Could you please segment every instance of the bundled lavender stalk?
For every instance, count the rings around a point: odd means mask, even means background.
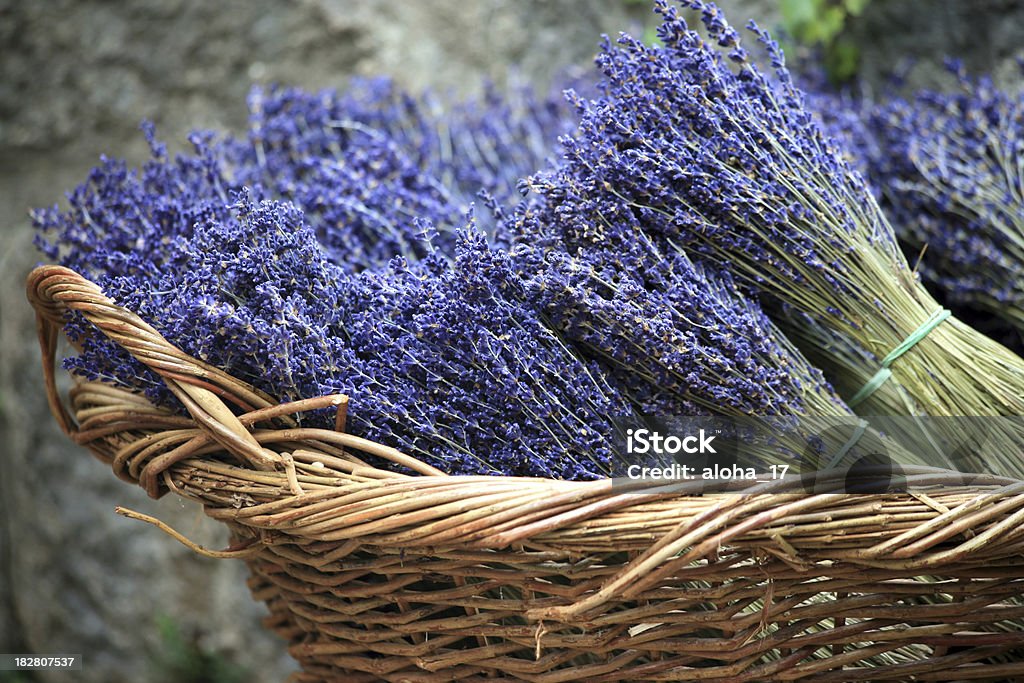
[[[873,433],[858,444],[863,433],[851,409],[834,393],[817,368],[813,367],[768,318],[755,300],[740,292],[728,274],[706,263],[693,263],[683,252],[662,252],[647,236],[628,205],[593,176],[578,168],[536,174],[526,184],[535,192],[532,199],[519,205],[509,231],[516,236],[513,252],[531,297],[550,322],[585,354],[599,359],[609,376],[646,416],[722,416],[736,420],[740,429],[754,425],[741,449],[760,463],[777,462],[815,466],[843,453],[856,460],[881,438]],[[887,439],[883,448],[899,463],[917,463],[922,461]],[[813,461],[799,459],[813,454]]]
[[[884,191],[886,204],[908,247],[917,253],[927,246],[919,266],[923,277],[941,291],[952,304],[998,316],[1024,334],[1024,284],[1020,277],[1024,264],[1024,112],[1024,97],[998,89],[989,78],[970,79],[959,70],[960,93],[921,92],[911,101],[896,99],[872,110],[871,129],[877,140],[873,150],[861,150],[870,162],[873,182]]]
[[[647,237],[626,203],[584,173],[577,176],[568,170],[537,174],[527,182],[540,199],[520,204],[512,231],[518,240],[514,252],[533,298],[559,330],[607,363],[612,373],[645,412],[689,415],[712,414],[732,416],[773,415],[852,415],[822,377],[776,329],[757,303],[739,292],[728,274],[690,260],[684,253],[663,251]],[[600,232],[597,244],[590,237]]]
[[[471,227],[458,235],[452,263],[432,255],[413,268],[400,258],[386,271],[350,275],[328,261],[300,210],[288,204],[244,198],[228,208],[227,216],[198,222],[189,238],[177,239],[180,256],[157,267],[120,269],[116,275],[93,275],[110,298],[137,311],[176,346],[285,401],[334,393],[350,395],[350,429],[355,434],[396,447],[452,474],[478,473],[584,479],[608,475],[613,459],[614,416],[628,411],[626,405],[604,381],[576,358],[525,304],[506,256],[489,248],[482,234]],[[152,373],[112,343],[93,334],[82,320],[74,320],[70,332],[83,343],[81,354],[66,361],[67,368],[89,379],[102,379],[141,390],[158,403],[175,408],[174,398]],[[313,415],[306,424],[329,427],[328,415]]]
[[[455,231],[467,208],[417,159],[418,147],[427,143],[414,139],[428,124],[412,99],[393,90],[387,83],[361,83],[362,91],[339,96],[332,91],[309,93],[295,89],[253,90],[250,95],[250,128],[247,138],[227,140],[223,147],[227,162],[239,186],[265,187],[270,194],[301,206],[330,260],[352,271],[384,266],[397,254],[412,259],[422,258],[415,220],[427,220],[440,227],[447,241],[441,247],[451,249]]]
[[[781,302],[849,340],[877,364],[863,370],[874,381],[854,398],[863,411],[918,411],[930,415],[1024,415],[1024,360],[945,313],[915,278],[898,247],[892,230],[860,175],[851,169],[820,129],[791,80],[778,47],[765,33],[752,26],[773,62],[774,78],[757,67],[716,6],[697,0],[681,3],[702,13],[708,40],[688,28],[675,9],[659,1],[661,46],[649,46],[627,35],[604,47],[598,61],[604,76],[602,97],[578,103],[583,117],[578,134],[565,145],[568,164],[624,199],[641,229],[664,251],[683,250],[720,265],[753,288]],[[1003,473],[1024,474],[1020,429],[997,420],[993,462],[971,464],[993,467]],[[585,238],[599,245],[606,239],[604,228],[597,225]],[[902,407],[901,388],[916,402]]]
[[[368,386],[354,397],[367,396],[371,404],[364,418],[372,425],[367,436],[437,462],[448,471],[540,476],[570,479],[587,479],[611,473],[614,457],[612,417],[622,418],[630,408],[595,367],[582,363],[525,302],[523,284],[514,272],[508,254],[490,249],[482,232],[460,231],[453,264],[432,255],[412,268],[398,258],[387,273],[364,273],[346,289],[344,329],[359,358],[366,359],[362,371]]]
[[[34,211],[39,244],[49,258],[90,277],[118,303],[139,313],[179,347],[284,400],[341,392],[352,395],[352,431],[405,450],[451,473],[485,472],[590,479],[610,471],[612,417],[628,409],[623,400],[554,336],[522,302],[521,285],[476,233],[438,235],[431,220],[456,220],[444,187],[408,163],[404,147],[381,132],[349,146],[359,160],[345,170],[309,150],[273,161],[265,145],[256,169],[245,165],[239,142],[219,143],[207,134],[192,135],[194,152],[171,159],[148,127],[153,157],[140,172],[108,158],[68,197],[70,208]],[[339,226],[307,221],[301,205],[261,202],[289,185],[258,184],[250,199],[234,200],[242,180],[268,178],[268,164],[299,177],[314,168],[318,182],[338,178],[390,189],[369,194],[352,215],[356,222],[364,209],[383,216],[403,200],[423,210],[399,226],[398,237],[423,264],[353,276],[398,254],[376,250],[384,234],[380,224],[362,223],[368,229],[356,235],[350,222]],[[72,320],[68,331],[81,342],[83,354],[66,362],[78,374],[139,389],[161,404],[176,405],[158,378],[112,344],[94,336],[82,320]],[[320,186],[333,202],[318,202],[314,191],[296,193],[319,219],[326,208],[346,206],[350,186]],[[334,229],[349,230],[348,249],[326,249],[319,239]],[[281,136],[298,135],[302,120],[281,114]]]
[[[175,239],[189,236],[195,223],[210,216],[225,217],[231,193],[250,186],[271,197],[290,201],[303,210],[331,261],[350,272],[382,267],[398,254],[415,261],[425,255],[421,231],[424,220],[436,226],[435,247],[450,255],[456,232],[476,195],[482,191],[506,205],[511,204],[519,178],[539,168],[557,146],[557,137],[576,123],[563,99],[539,98],[524,86],[511,97],[502,97],[491,87],[482,99],[456,103],[446,112],[429,93],[417,98],[397,89],[389,79],[357,80],[348,91],[311,93],[296,89],[254,89],[250,94],[250,129],[246,136],[217,140],[211,133],[192,134],[193,153],[170,158],[149,124],[144,127],[153,157],[138,174],[116,159],[106,159],[69,198],[71,210],[41,209],[34,212],[39,246],[52,260],[63,254],[70,266],[89,276],[130,265],[109,263],[94,252],[104,244],[116,260],[131,252],[136,269],[157,265],[179,252]]]

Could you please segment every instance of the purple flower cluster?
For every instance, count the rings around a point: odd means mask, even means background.
[[[301,205],[328,255],[335,262],[354,270],[384,266],[396,254],[415,260],[425,256],[421,234],[428,223],[437,231],[433,244],[444,253],[450,253],[458,225],[480,191],[506,203],[515,193],[516,180],[538,168],[556,146],[557,137],[573,123],[566,106],[553,99],[540,100],[524,87],[513,101],[490,88],[482,100],[462,102],[446,113],[429,93],[418,100],[400,91],[387,79],[356,81],[348,91],[309,93],[295,89],[254,89],[249,99],[251,113],[248,136],[226,144],[238,185],[265,186],[272,195]]]
[[[629,408],[595,368],[582,363],[524,300],[524,285],[514,272],[508,255],[489,247],[483,234],[471,228],[460,232],[451,264],[434,255],[413,266],[397,258],[387,272],[366,272],[351,281],[345,295],[345,331],[358,358],[366,387],[354,397],[353,411],[363,395],[372,408],[361,411],[369,437],[423,457],[450,471],[456,461],[460,472],[496,473],[578,479],[608,474],[613,459],[611,416],[622,417]]]
[[[324,384],[348,365],[349,350],[336,338],[342,270],[325,260],[315,237],[296,207],[285,204],[258,201],[244,195],[221,217],[209,216],[196,223],[189,237],[173,237],[174,260],[107,274],[97,280],[107,295],[153,324],[173,344],[200,359],[217,366],[283,400],[321,395]],[[92,338],[78,322],[73,329],[88,341],[81,354],[67,360],[68,367],[89,378],[104,377],[142,389],[159,404],[173,404],[173,398],[159,380],[111,342]]]
[[[483,234],[472,228],[459,232],[451,261],[434,252],[414,266],[397,257],[387,270],[350,274],[326,258],[314,231],[294,205],[242,195],[223,218],[208,216],[196,224],[190,236],[174,236],[175,259],[107,274],[100,281],[107,294],[152,323],[171,343],[284,401],[333,393],[349,394],[351,432],[401,449],[449,473],[480,473],[584,479],[607,475],[612,461],[613,417],[626,413],[626,405],[593,369],[583,364],[523,301],[523,286],[513,273],[507,255],[490,249]],[[70,333],[84,342],[81,354],[66,361],[69,368],[85,377],[136,387],[166,406],[175,401],[154,376],[116,346],[89,333],[83,321],[71,321]],[[307,423],[328,428],[327,415],[312,415]]]
[[[960,92],[921,91],[912,100],[894,99],[873,109],[870,121],[877,148],[861,151],[870,162],[875,183],[884,190],[886,206],[909,249],[916,253],[928,245],[919,267],[925,279],[940,289],[951,303],[1004,317],[1020,330],[1024,330],[1024,284],[1020,277],[1024,261],[1024,170],[1019,163],[1024,154],[1024,96],[1001,90],[988,78],[970,79],[960,71]]]
[[[308,93],[297,89],[275,89],[268,92],[256,87],[249,96],[251,114],[248,137],[228,141],[224,146],[239,186],[264,187],[270,195],[300,205],[330,260],[352,270],[384,266],[397,254],[416,260],[424,255],[417,234],[427,222],[440,228],[439,247],[450,250],[456,229],[466,209],[441,182],[417,161],[414,137],[428,125],[411,99],[370,87],[365,94]]]
[[[156,140],[152,125],[143,126],[153,157],[138,171],[129,168],[124,161],[103,157],[100,165],[92,170],[87,181],[67,194],[68,208],[63,211],[56,206],[33,210],[32,219],[37,231],[36,244],[47,257],[97,281],[112,277],[154,272],[164,267],[183,267],[187,261],[182,250],[182,243],[191,237],[194,226],[213,220],[224,220],[230,213],[230,194],[237,189],[227,173],[222,155],[211,134],[195,133],[190,137],[194,152],[169,159],[165,145]]]
[[[681,3],[702,13],[707,38],[690,29],[674,7],[658,1],[657,10],[664,17],[658,33],[662,46],[651,46],[624,34],[616,44],[606,42],[597,60],[604,77],[599,98],[577,100],[582,119],[578,133],[564,143],[568,166],[575,175],[588,175],[621,197],[635,218],[665,251],[677,248],[699,253],[737,275],[746,284],[809,308],[813,316],[834,318],[837,325],[853,325],[855,316],[841,307],[846,296],[864,297],[857,271],[865,248],[886,258],[899,255],[894,236],[862,179],[823,133],[785,67],[779,46],[765,33],[751,25],[774,67],[771,77],[758,68],[717,6],[698,0]],[[589,226],[582,237],[599,244],[604,238],[604,228]]]
[[[153,157],[137,172],[123,162],[106,158],[68,198],[68,210],[55,207],[33,211],[38,245],[48,257],[94,278],[158,266],[181,255],[175,239],[188,238],[197,222],[228,217],[232,194],[248,186],[259,195],[290,201],[303,211],[331,262],[350,272],[383,267],[397,254],[415,260],[428,253],[423,237],[432,234],[432,246],[450,255],[457,228],[479,192],[511,205],[519,178],[539,168],[557,146],[557,137],[575,123],[568,107],[558,99],[540,99],[525,87],[506,99],[490,88],[482,99],[458,103],[446,111],[428,94],[417,99],[397,89],[390,80],[356,81],[349,91],[310,93],[295,89],[254,89],[249,96],[251,114],[248,135],[219,140],[209,133],[192,134],[193,152],[170,158],[149,124],[144,126]]]
[[[514,104],[490,89],[481,100],[462,103],[445,113],[429,95],[417,101],[383,81],[365,81],[343,94],[253,90],[251,128],[245,137],[220,140],[209,134],[192,135],[193,152],[172,158],[145,125],[153,158],[138,171],[106,158],[68,198],[68,207],[34,211],[38,243],[46,255],[96,281],[111,298],[148,320],[175,345],[284,401],[341,392],[351,396],[350,430],[360,435],[401,448],[449,472],[592,478],[610,471],[613,417],[628,408],[595,369],[581,362],[525,303],[524,288],[503,255],[491,250],[481,232],[460,230],[473,198],[481,190],[488,206],[510,205],[519,176],[539,166],[571,119],[566,106],[520,94]],[[81,319],[72,319],[67,331],[82,344],[82,354],[65,362],[77,374],[137,388],[165,406],[177,403],[158,378],[113,344],[96,336]],[[328,426],[326,415],[311,415],[305,422]]]
[[[519,206],[511,231],[518,237],[513,253],[527,280],[531,297],[560,332],[602,363],[609,374],[645,413],[668,415],[849,415],[850,411],[815,370],[774,326],[755,301],[741,293],[728,275],[710,264],[695,264],[683,252],[662,250],[645,231],[646,225],[637,220],[630,204],[579,165],[532,177],[529,185],[538,195]]]

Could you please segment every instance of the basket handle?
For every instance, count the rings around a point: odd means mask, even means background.
[[[196,359],[178,349],[136,314],[116,304],[104,294],[98,286],[73,270],[62,266],[44,265],[36,268],[29,274],[26,286],[28,299],[36,312],[37,333],[41,349],[47,399],[51,410],[64,432],[74,439],[79,427],[62,401],[56,385],[56,361],[57,347],[68,312],[79,313],[104,335],[160,376],[202,429],[246,466],[263,471],[275,471],[280,457],[261,446],[223,401],[227,400],[249,411],[276,405],[268,396],[217,368]]]

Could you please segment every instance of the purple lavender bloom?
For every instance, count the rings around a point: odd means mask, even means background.
[[[249,136],[218,142],[210,133],[193,135],[194,152],[171,159],[146,125],[153,157],[139,173],[107,158],[69,198],[70,208],[35,211],[39,245],[49,257],[93,279],[115,300],[153,323],[173,344],[285,401],[331,393],[350,394],[354,432],[407,450],[448,471],[593,478],[609,471],[611,416],[627,408],[594,369],[580,362],[524,302],[523,286],[508,267],[506,257],[490,250],[480,232],[457,232],[474,195],[482,191],[495,210],[516,192],[517,174],[535,170],[569,120],[565,105],[528,97],[514,103],[489,90],[484,98],[442,113],[435,98],[412,99],[385,81],[366,81],[343,94],[254,90]],[[138,388],[160,404],[177,405],[159,379],[110,342],[97,338],[79,318],[67,327],[84,349],[66,365],[83,376]],[[313,414],[306,421],[316,425],[327,417]],[[287,203],[260,201],[266,197],[286,197]]]
[[[37,230],[36,244],[46,256],[92,279],[131,274],[183,263],[182,243],[191,237],[194,226],[212,219],[224,219],[230,214],[230,193],[237,188],[228,176],[213,136],[209,133],[194,133],[189,137],[195,153],[169,158],[165,146],[157,141],[151,124],[144,124],[143,129],[152,151],[152,158],[139,172],[128,168],[123,161],[103,157],[101,165],[92,170],[87,181],[66,195],[69,209],[62,211],[56,206],[32,211],[32,219]]]
[[[604,44],[597,63],[602,73],[601,97],[575,100],[583,120],[575,136],[564,139],[565,160],[572,174],[586,175],[618,194],[662,250],[682,249],[699,254],[733,273],[744,284],[785,299],[798,290],[815,292],[801,301],[814,305],[813,316],[835,318],[839,327],[859,324],[842,300],[858,294],[857,256],[864,242],[898,262],[894,237],[860,174],[850,167],[810,113],[784,65],[782,54],[767,34],[751,26],[774,64],[771,77],[758,68],[716,6],[697,0],[681,3],[702,13],[708,38],[690,29],[675,9],[660,1],[656,9],[664,18],[658,34],[664,46],[650,46],[628,35]],[[597,244],[604,239],[604,228],[588,226],[586,238]]]
[[[924,279],[941,291],[950,303],[1001,317],[1024,332],[1024,284],[1020,276],[1024,260],[1024,173],[1018,161],[1024,156],[1024,97],[998,88],[989,78],[970,79],[960,71],[960,92],[921,91],[910,101],[897,98],[873,109],[870,121],[878,148],[869,158],[876,184],[884,190],[886,205],[910,251],[919,252],[927,245],[919,267]]]
[[[429,124],[410,99],[369,84],[365,91],[349,92],[340,97],[331,91],[310,94],[297,89],[253,90],[250,96],[250,127],[247,139],[229,140],[224,146],[239,185],[265,188],[269,194],[301,206],[329,258],[348,270],[382,266],[398,254],[414,260],[425,255],[416,237],[416,219],[429,220],[439,228],[439,247],[448,250],[467,207],[459,202],[444,184],[419,162],[417,156],[430,154]]]
[[[650,238],[632,206],[590,174],[578,167],[536,175],[528,182],[537,195],[519,206],[510,231],[518,236],[513,253],[528,284],[531,297],[558,330],[605,366],[609,375],[645,413],[667,415],[846,415],[851,413],[824,380],[775,327],[754,300],[742,294],[728,275],[710,264],[696,264],[680,251],[665,251]]]
[[[97,281],[111,298],[137,312],[179,348],[284,401],[333,393],[349,394],[351,432],[402,449],[452,474],[481,473],[585,479],[608,474],[613,456],[611,416],[623,414],[628,407],[592,368],[582,363],[524,302],[523,285],[512,272],[507,255],[490,249],[483,234],[473,228],[460,232],[451,262],[435,252],[413,266],[398,257],[387,270],[351,275],[325,257],[314,231],[296,206],[242,195],[222,218],[212,216],[196,224],[188,237],[176,236],[177,258],[122,268],[97,276]],[[96,337],[80,319],[69,322],[71,334],[83,341],[82,353],[66,361],[67,368],[90,379],[102,379],[138,389],[163,405],[176,406],[175,400],[155,376],[111,342]],[[329,415],[307,415],[305,424],[330,427]],[[90,265],[100,271],[109,259]]]
[[[458,103],[447,113],[430,93],[414,99],[387,79],[355,80],[350,89],[341,94],[328,90],[313,94],[294,89],[253,90],[249,99],[251,113],[248,137],[227,143],[239,185],[265,185],[273,195],[301,205],[331,260],[354,270],[384,266],[396,254],[414,261],[425,256],[423,243],[416,238],[418,220],[431,221],[438,233],[432,245],[449,254],[463,216],[481,190],[506,205],[514,196],[517,179],[536,170],[556,147],[557,137],[575,123],[561,99],[540,100],[525,86],[506,99],[490,87],[481,100]]]
[[[489,247],[482,233],[471,228],[460,232],[452,264],[432,255],[414,266],[397,258],[387,272],[366,272],[351,280],[345,295],[345,330],[358,357],[365,360],[366,397],[361,414],[368,427],[367,436],[422,457],[448,471],[576,478],[593,478],[609,472],[613,457],[611,416],[622,416],[629,408],[594,367],[582,363],[524,301],[524,285],[515,274],[508,256]],[[353,400],[353,412],[360,407],[358,394]]]
[[[257,202],[245,195],[228,208],[228,216],[198,222],[188,238],[177,238],[175,260],[95,277],[98,285],[114,300],[153,324],[169,341],[191,355],[219,367],[284,401],[324,394],[322,383],[345,367],[347,350],[332,331],[337,322],[342,271],[324,259],[314,235],[304,222],[301,211],[287,204]],[[78,322],[75,330],[90,341],[81,354],[68,360],[68,367],[88,377],[103,377],[144,390],[152,399],[167,406],[176,403],[160,380],[112,343],[91,338]]]
[[[107,157],[82,185],[68,195],[70,209],[46,208],[33,212],[38,244],[47,256],[92,277],[156,266],[180,257],[179,238],[187,239],[198,222],[230,215],[231,194],[249,186],[258,195],[287,200],[301,208],[331,261],[351,272],[383,267],[396,255],[420,259],[433,247],[449,255],[463,217],[481,190],[501,204],[511,205],[519,178],[537,169],[557,145],[557,136],[575,123],[562,98],[539,99],[525,86],[506,98],[490,87],[481,99],[457,103],[447,112],[429,93],[415,99],[384,79],[356,81],[348,91],[311,93],[293,89],[253,90],[249,99],[251,111],[249,135],[221,140],[208,132],[191,135],[194,151],[171,159],[148,123],[144,127],[153,157],[139,172]],[[420,238],[424,221],[435,226],[429,246]]]

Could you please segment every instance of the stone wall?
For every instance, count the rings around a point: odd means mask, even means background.
[[[73,676],[40,675],[41,681],[158,681],[172,678],[157,662],[166,644],[155,623],[162,614],[177,624],[187,640],[251,670],[251,681],[281,681],[291,665],[280,642],[258,626],[263,610],[247,597],[242,565],[199,558],[150,527],[115,516],[116,503],[156,515],[201,544],[219,548],[226,536],[195,507],[169,496],[158,503],[116,480],[105,467],[60,434],[46,408],[31,313],[23,297],[23,279],[35,261],[26,209],[59,201],[62,191],[80,182],[102,152],[141,162],[145,149],[136,127],[142,117],[156,121],[162,138],[179,142],[191,127],[238,128],[245,122],[244,98],[250,83],[276,81],[308,87],[342,86],[350,74],[389,74],[410,87],[472,92],[485,76],[501,83],[514,72],[542,83],[564,65],[590,62],[599,33],[627,29],[649,19],[645,3],[626,0],[564,0],[391,2],[387,0],[224,1],[166,0],[113,3],[96,0],[0,1],[0,440],[0,652],[76,652],[86,655],[86,670]],[[865,48],[865,74],[876,80],[887,66],[911,52],[932,63],[948,49],[969,56],[972,67],[1005,71],[1024,28],[1018,2],[934,0],[925,14],[913,0],[877,0],[855,30]],[[770,27],[777,21],[773,1],[737,0],[725,3],[737,24],[752,16]],[[935,69],[925,69],[921,79],[935,78]]]

